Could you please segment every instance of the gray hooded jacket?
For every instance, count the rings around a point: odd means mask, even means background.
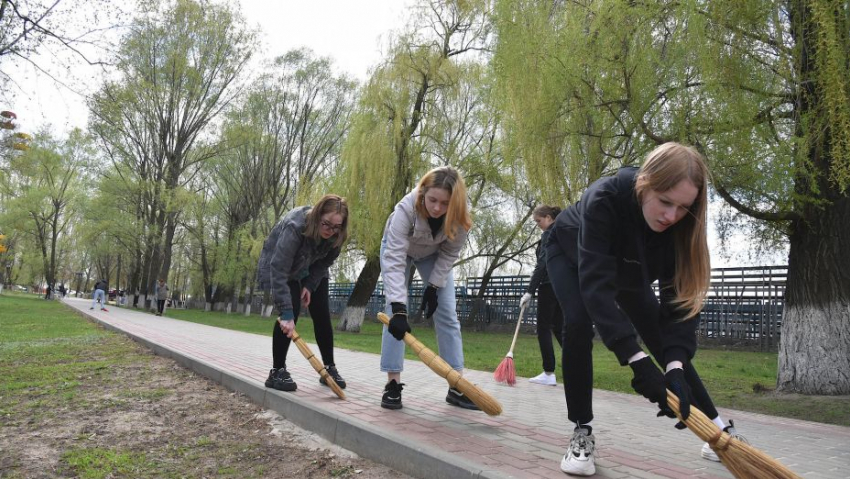
[[[417,260],[439,253],[430,276],[426,281],[439,288],[445,287],[449,272],[458,258],[467,238],[467,231],[461,227],[455,232],[454,239],[449,239],[442,228],[434,237],[426,218],[422,218],[415,210],[415,202],[418,195],[418,187],[405,196],[396,206],[386,223],[383,239],[386,245],[380,260],[387,302],[391,303],[396,302],[406,304],[408,291],[406,277],[407,257]]]
[[[311,211],[312,206],[302,206],[289,211],[274,227],[265,242],[259,259],[257,279],[260,290],[271,290],[276,310],[280,315],[285,309],[293,310],[290,288],[287,283],[291,281],[299,281],[302,287],[308,288],[311,292],[315,290],[322,279],[328,276],[328,270],[340,253],[340,248],[333,246],[335,236],[317,243],[311,238],[304,236],[307,214]]]

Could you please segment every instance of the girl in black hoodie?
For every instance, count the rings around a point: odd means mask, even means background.
[[[595,327],[606,347],[615,353],[621,365],[629,365],[635,374],[631,384],[637,392],[659,406],[659,415],[675,416],[666,403],[666,388],[679,395],[682,416],[687,418],[692,402],[721,427],[725,427],[699,377],[690,362],[696,350],[696,330],[704,298],[709,286],[710,268],[706,232],[708,170],[704,158],[693,148],[676,143],[666,143],[652,151],[641,168],[621,168],[616,175],[602,178],[591,185],[579,201],[558,215],[546,245],[547,270],[554,290],[564,314],[562,366],[568,417],[575,427],[570,446],[561,463],[562,472],[578,475],[595,474],[593,458],[595,438],[592,434],[592,347]],[[648,350],[667,373],[662,372],[637,342],[638,333]],[[708,445],[703,448],[703,458],[717,459]],[[656,297],[651,285],[657,280],[661,297]]]

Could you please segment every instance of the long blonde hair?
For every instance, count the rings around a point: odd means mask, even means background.
[[[311,238],[317,243],[322,239],[320,235],[321,219],[326,214],[331,213],[340,214],[343,219],[340,229],[335,235],[334,247],[341,247],[347,238],[348,212],[348,207],[346,199],[340,196],[333,194],[326,194],[312,207],[306,218],[306,225],[304,235]]]
[[[444,233],[452,241],[457,233],[457,227],[462,227],[465,231],[469,231],[472,225],[472,221],[467,204],[467,195],[465,183],[459,172],[449,165],[430,170],[419,180],[417,197],[415,208],[418,214],[425,218],[430,217],[424,205],[424,197],[429,188],[441,188],[449,192],[450,198],[444,225]]]
[[[639,201],[642,205],[644,194],[649,191],[664,192],[673,188],[683,180],[689,180],[698,190],[697,196],[686,215],[675,225],[674,232],[675,256],[676,270],[673,285],[676,296],[675,302],[681,310],[686,312],[685,319],[694,317],[701,311],[710,283],[710,257],[707,244],[706,222],[707,216],[707,186],[709,174],[705,158],[692,147],[673,142],[669,142],[659,146],[649,153],[636,178],[635,191]]]

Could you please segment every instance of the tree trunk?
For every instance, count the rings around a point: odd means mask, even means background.
[[[777,390],[807,394],[850,394],[850,254],[850,200],[846,192],[839,191],[831,175],[833,164],[832,152],[833,130],[828,126],[812,136],[807,148],[808,168],[795,177],[795,189],[801,198],[815,198],[823,202],[801,203],[801,218],[793,222],[790,238],[788,279],[781,331]],[[824,99],[813,80],[817,71],[815,62],[821,46],[815,39],[815,18],[805,1],[794,1],[789,11],[793,35],[801,52],[799,63],[800,84],[795,105],[798,119],[820,114]],[[798,121],[796,135],[801,138],[805,132],[805,123]]]
[[[809,214],[808,224],[797,223],[790,239],[790,244],[787,295],[783,313],[779,354],[778,390],[808,394],[850,394],[850,257],[847,253],[850,249],[850,200],[845,196],[816,213]]]
[[[373,292],[378,279],[380,275],[380,260],[378,256],[374,256],[367,259],[365,264],[358,277],[351,295],[342,314],[337,330],[341,331],[356,332],[360,331],[366,312],[366,308]]]
[[[252,304],[254,296],[254,292],[255,282],[251,280],[249,289],[245,299],[244,314],[246,316],[250,316],[252,307]],[[245,284],[247,280],[247,272],[246,277],[243,281],[243,284]]]
[[[177,213],[169,213],[165,229],[166,232],[164,242],[162,248],[163,252],[161,262],[161,266],[159,272],[159,277],[163,279],[168,280],[170,270],[175,233],[177,224]]]

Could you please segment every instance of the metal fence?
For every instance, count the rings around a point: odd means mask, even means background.
[[[778,347],[787,273],[787,266],[766,266],[759,267],[717,268],[712,270],[710,290],[702,313],[699,334],[704,341],[773,351]],[[515,326],[519,312],[519,300],[528,287],[529,276],[493,276],[482,293],[483,278],[475,277],[456,283],[457,312],[464,327],[482,330],[509,330]],[[353,283],[331,283],[329,287],[331,314],[341,314],[354,287]],[[366,310],[367,317],[373,317],[385,308],[383,285],[379,282],[369,301]],[[417,311],[421,302],[423,283],[414,279],[408,290],[410,311]],[[522,326],[525,331],[534,331],[537,319],[537,304],[534,298],[526,311]]]

